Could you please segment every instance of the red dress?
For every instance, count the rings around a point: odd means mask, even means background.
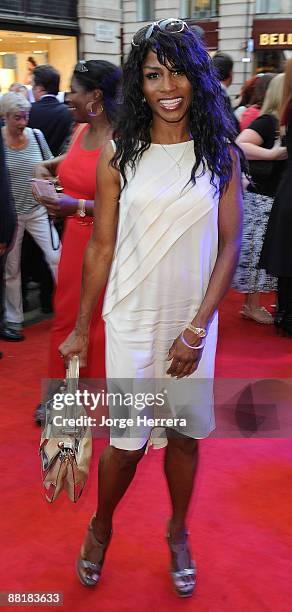
[[[58,279],[54,302],[55,317],[54,317],[51,336],[49,362],[49,374],[51,378],[64,378],[64,363],[58,351],[59,346],[74,328],[79,307],[84,252],[92,232],[93,217],[87,216],[83,218],[70,217],[66,219],[62,242],[62,250],[58,273]],[[81,139],[89,127],[87,124],[79,133],[58,169],[60,182],[66,194],[78,199],[94,200],[96,184],[96,166],[100,153],[100,149],[89,151],[84,149],[81,144]],[[81,369],[80,376],[90,378],[105,378],[104,324],[101,316],[103,299],[102,295],[93,313],[90,331],[87,367]]]

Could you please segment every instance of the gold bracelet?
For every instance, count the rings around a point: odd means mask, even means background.
[[[197,327],[193,326],[190,322],[186,327],[186,329],[188,329],[194,333],[196,335],[201,338],[205,338],[207,335],[207,331],[205,328]]]

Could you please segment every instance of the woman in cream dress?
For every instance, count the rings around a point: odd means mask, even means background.
[[[217,313],[215,312],[209,327],[204,350],[196,370],[180,384],[166,373],[168,352],[174,338],[178,337],[187,322],[192,320],[203,300],[216,259],[218,250],[218,197],[207,173],[198,178],[195,190],[189,179],[195,159],[193,141],[164,145],[152,144],[142,157],[135,174],[129,173],[127,186],[120,196],[120,213],[116,250],[107,289],[103,312],[106,323],[106,367],[109,391],[135,393],[146,391],[156,393],[166,390],[169,410],[155,408],[155,417],[162,415],[187,417],[187,426],[179,431],[196,438],[206,437],[214,427],[212,386],[217,335]],[[117,448],[132,450],[143,447],[149,438],[151,427],[131,426],[126,429],[116,429],[117,435],[112,434],[110,442]],[[163,446],[168,442],[163,431],[155,429],[151,433],[151,441],[156,446]],[[179,396],[185,407],[180,414],[177,405]],[[111,406],[111,416],[119,416],[119,412]],[[126,415],[135,419],[135,408]],[[199,379],[199,384],[189,383],[191,378]],[[186,406],[191,406],[191,414],[186,413]],[[143,385],[142,380],[147,379],[147,384]]]
[[[133,38],[131,51],[124,69],[124,98],[115,141],[108,143],[98,165],[95,222],[93,234],[85,256],[80,310],[76,327],[59,348],[65,359],[79,353],[81,365],[86,362],[89,324],[94,305],[104,285],[108,282],[103,313],[106,324],[106,364],[108,389],[121,395],[157,392],[152,412],[157,417],[158,394],[162,393],[170,416],[185,416],[186,426],[181,423],[166,426],[166,438],[160,438],[165,429],[153,429],[151,424],[140,427],[134,423],[139,408],[123,405],[120,411],[110,405],[110,416],[133,418],[133,425],[124,430],[112,427],[110,443],[100,458],[98,508],[90,522],[77,564],[77,573],[83,585],[93,586],[98,583],[112,532],[112,514],[134,477],[137,465],[150,441],[161,446],[166,444],[164,466],[172,507],[168,528],[168,542],[171,558],[171,576],[177,596],[187,597],[193,594],[196,578],[196,567],[189,548],[186,527],[186,517],[192,493],[198,458],[198,438],[206,437],[214,427],[212,385],[217,335],[217,307],[231,282],[238,257],[241,223],[241,182],[231,118],[226,117],[224,98],[205,47],[182,20],[167,19],[143,28]]]

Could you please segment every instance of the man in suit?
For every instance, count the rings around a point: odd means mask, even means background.
[[[59,101],[56,96],[58,94],[60,82],[60,74],[53,66],[47,65],[39,65],[33,70],[32,89],[35,100],[30,112],[29,127],[40,129],[43,133],[54,157],[58,156],[62,150],[62,146],[67,139],[72,127],[72,116],[67,106]]]
[[[239,123],[234,114],[232,107],[231,101],[229,96],[228,89],[232,83],[233,77],[233,67],[234,63],[232,57],[225,53],[219,51],[213,56],[212,61],[213,65],[217,72],[218,77],[221,83],[221,86],[225,96],[227,112],[230,114],[233,125],[237,134],[240,132]]]
[[[0,129],[0,338],[5,340],[16,341],[20,339],[17,332],[12,331],[10,335],[7,336],[2,328],[4,309],[4,275],[5,259],[13,238],[16,225],[16,216],[14,208],[14,204],[10,187],[8,172],[5,162],[4,151],[1,128]],[[0,358],[2,357],[2,353],[0,353]]]

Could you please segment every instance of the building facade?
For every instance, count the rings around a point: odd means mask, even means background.
[[[79,0],[80,49],[86,59],[97,54],[118,63],[127,55],[133,33],[140,27],[152,21],[170,17],[182,17],[192,24],[196,24],[204,30],[204,40],[211,54],[219,50],[229,53],[234,58],[234,78],[230,91],[231,95],[238,93],[243,82],[257,71],[281,71],[285,59],[292,56],[292,0],[120,0],[107,0],[105,9],[103,0]]]
[[[273,71],[277,72],[282,70],[285,59],[292,56],[292,0],[136,0],[124,0],[123,5],[124,33],[125,51],[127,49],[134,31],[139,27],[150,21],[161,19],[171,16],[184,18],[189,22],[200,26],[205,31],[204,40],[211,54],[218,50],[224,51],[230,54],[234,60],[234,74],[233,83],[230,89],[231,95],[238,93],[243,82],[256,72],[265,71]]]
[[[47,61],[59,68],[63,77],[63,86],[67,89],[70,72],[77,58],[89,59],[102,58],[120,64],[127,55],[133,33],[140,27],[152,21],[170,17],[180,17],[201,27],[204,32],[205,43],[211,55],[219,49],[228,53],[234,58],[234,79],[230,91],[231,95],[238,93],[243,82],[257,71],[281,71],[286,58],[292,56],[292,0],[105,0],[36,0],[0,0],[0,80],[3,88],[3,79],[9,76],[6,70],[12,70],[10,77],[23,81],[25,61],[30,54],[40,63]]]

